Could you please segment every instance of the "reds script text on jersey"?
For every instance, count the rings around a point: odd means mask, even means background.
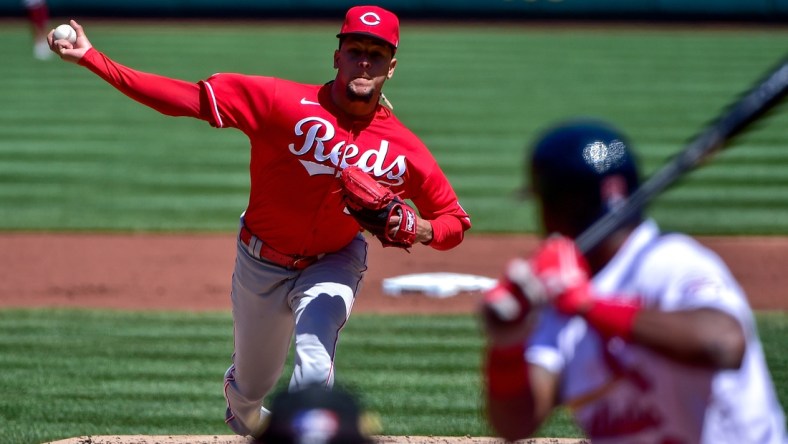
[[[642,306],[666,311],[685,310],[707,307],[722,310],[740,321],[747,338],[746,352],[740,369],[715,372],[677,363],[645,348],[614,338],[606,342],[579,317],[567,317],[552,309],[544,310],[526,351],[528,362],[562,374],[559,391],[560,403],[569,407],[578,423],[595,444],[742,444],[785,444],[785,419],[768,372],[752,312],[743,293],[727,268],[716,255],[687,236],[675,234],[660,235],[654,221],[645,221],[633,234],[609,264],[594,277],[593,284],[598,294],[633,299]]]
[[[422,218],[431,220],[433,236],[430,246],[441,251],[459,245],[471,221],[459,204],[455,193],[434,158],[421,141],[386,108],[379,105],[373,118],[363,121],[346,119],[333,104],[329,96],[330,85],[307,85],[270,77],[235,74],[217,74],[198,84],[136,71],[115,62],[91,48],[79,62],[128,96],[167,115],[194,117],[209,121],[213,126],[238,128],[248,136],[251,144],[250,176],[251,182],[249,201],[243,220],[252,233],[283,254],[309,256],[336,251],[348,244],[359,231],[358,223],[344,211],[337,174],[347,165],[356,165],[373,174],[378,181],[389,186],[404,199],[412,199]]]

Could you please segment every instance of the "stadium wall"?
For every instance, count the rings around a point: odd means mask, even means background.
[[[374,3],[392,10],[404,17],[447,18],[527,18],[610,19],[687,20],[721,20],[779,22],[788,24],[788,0],[378,0]],[[340,17],[347,8],[360,2],[343,0],[110,0],[48,0],[52,16],[155,17],[209,18],[236,18],[297,17],[332,18]],[[0,0],[0,16],[11,17],[25,15],[21,0]]]

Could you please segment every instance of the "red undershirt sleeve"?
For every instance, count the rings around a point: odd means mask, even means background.
[[[208,120],[201,112],[200,101],[200,88],[198,84],[134,70],[115,62],[94,48],[90,48],[80,60],[79,64],[89,69],[125,95],[165,115],[190,117]]]
[[[447,250],[455,247],[461,243],[464,238],[464,232],[467,228],[463,221],[455,215],[444,215],[430,221],[433,229],[433,240],[428,244],[436,250]]]
[[[433,231],[433,239],[427,245],[437,250],[448,250],[457,246],[463,241],[465,232],[471,227],[470,217],[459,204],[456,194],[445,176],[436,164],[432,172],[421,185],[421,192],[412,199],[422,216],[430,221]]]

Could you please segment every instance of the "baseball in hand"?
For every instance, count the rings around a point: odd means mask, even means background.
[[[55,40],[66,40],[73,44],[76,42],[77,38],[76,32],[73,27],[67,24],[62,24],[56,27],[53,36]]]

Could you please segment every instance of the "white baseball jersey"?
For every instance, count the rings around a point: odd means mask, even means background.
[[[636,299],[643,307],[668,311],[714,308],[730,314],[740,322],[746,335],[747,344],[742,366],[737,370],[714,371],[678,363],[643,347],[615,338],[606,341],[580,317],[567,317],[550,308],[544,310],[526,351],[527,361],[560,374],[559,402],[570,408],[577,422],[595,444],[728,444],[786,444],[785,417],[776,395],[765,361],[752,312],[743,292],[725,265],[717,255],[688,236],[677,234],[661,234],[654,221],[646,221],[636,230],[609,264],[594,277],[593,284],[599,294],[625,299]]]

